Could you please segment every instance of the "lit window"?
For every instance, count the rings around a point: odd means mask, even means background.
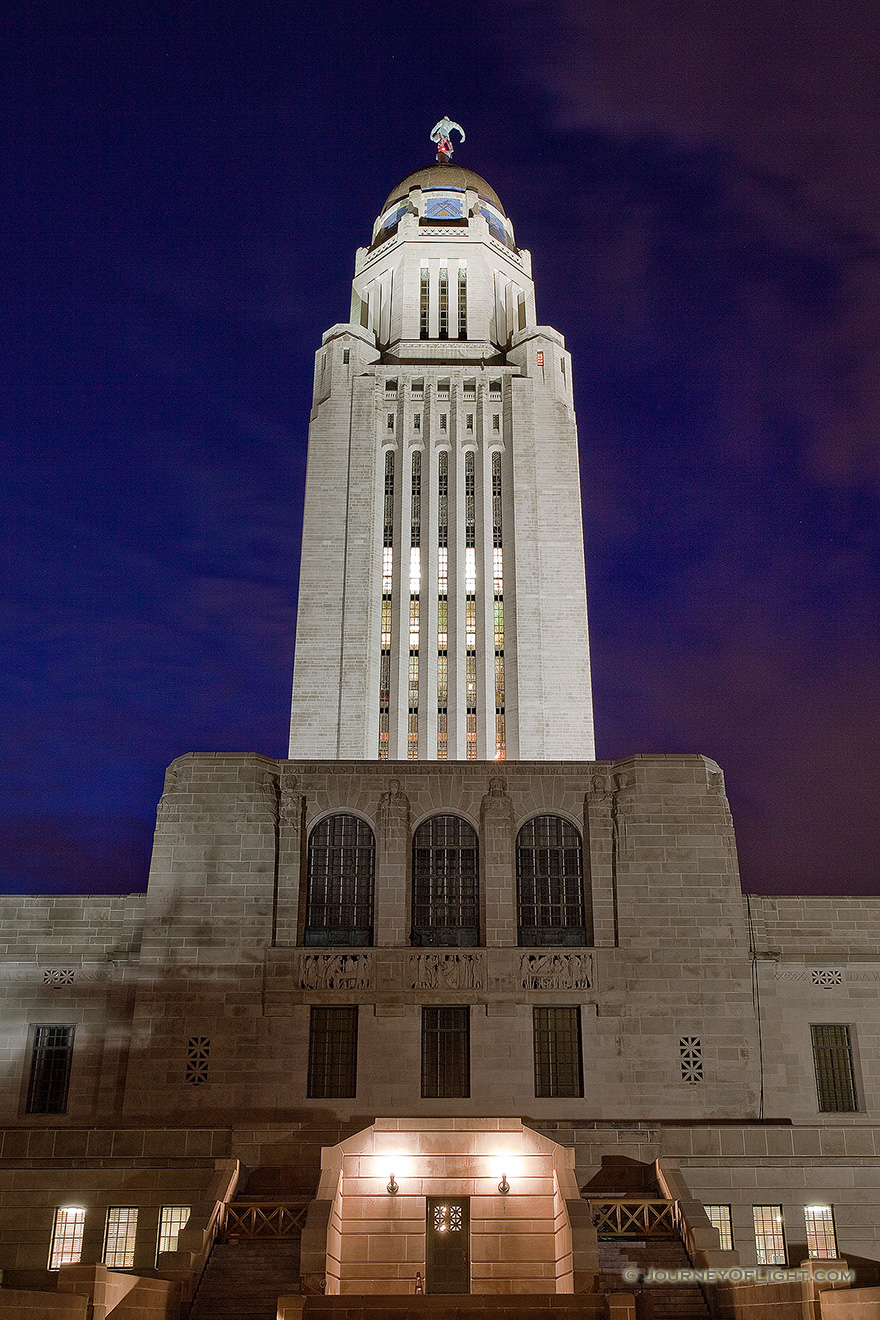
[[[581,1048],[580,1015],[578,1007],[533,1008],[533,1021],[535,1088],[535,1097],[582,1097],[583,1091]]]
[[[438,630],[437,639],[438,647],[445,649],[448,644],[448,600],[444,597],[438,600]]]
[[[496,760],[506,760],[505,712],[499,709],[496,713]]]
[[[448,549],[445,547],[439,547],[438,552],[438,592],[444,595],[447,593],[448,585]]]
[[[537,352],[537,364],[539,367],[543,367],[544,361],[544,356],[543,351],[539,350]]]
[[[391,643],[391,621],[392,603],[390,599],[383,599],[382,604],[381,643],[382,647],[389,647]]]
[[[494,591],[499,593],[503,591],[503,549],[500,547],[495,547],[493,551],[493,569]]]
[[[757,1257],[757,1263],[761,1265],[786,1265],[786,1253],[781,1205],[754,1205],[753,1216]]]
[[[832,1206],[828,1205],[810,1205],[804,1207],[808,1253],[810,1257],[833,1259],[838,1256],[838,1251]]]
[[[474,762],[477,758],[477,752],[476,741],[477,737],[476,720],[476,715],[475,711],[468,711],[466,714],[466,759]]]
[[[134,1266],[135,1246],[138,1211],[137,1207],[110,1207],[107,1212],[103,1258],[103,1262],[109,1269],[128,1269]]]
[[[730,1205],[706,1205],[704,1208],[712,1226],[719,1232],[719,1246],[721,1250],[733,1250],[733,1242],[731,1210]]]
[[[448,339],[448,268],[441,268],[439,274],[439,339]]]
[[[419,656],[417,651],[410,653],[409,659],[408,682],[408,703],[411,709],[418,706],[419,690]]]
[[[473,946],[479,943],[478,852],[476,833],[466,821],[451,814],[431,817],[417,828],[413,841],[413,875],[412,942],[413,946]]]
[[[438,658],[438,705],[445,707],[447,702],[448,690],[448,659],[446,653],[439,653]]]
[[[476,564],[475,547],[469,545],[465,550],[465,588],[466,592],[471,593],[475,592],[476,586]]]
[[[579,831],[568,821],[557,816],[545,815],[528,820],[521,828],[516,838],[516,865],[519,944],[527,946],[563,945],[577,946],[588,944],[584,897],[582,843]]]
[[[81,1258],[86,1210],[81,1207],[60,1207],[55,1210],[48,1266],[48,1270],[59,1270],[63,1265],[79,1263]]]
[[[470,1093],[469,1044],[469,1008],[465,1006],[451,1007],[426,1007],[422,1009],[422,1064],[421,1095],[425,1098],[468,1098]]]
[[[383,574],[382,587],[383,593],[391,593],[393,582],[393,549],[390,545],[383,548]]]
[[[410,710],[408,717],[408,750],[407,754],[408,760],[418,760],[418,712]]]
[[[422,267],[420,271],[420,339],[427,339],[429,334],[429,272],[427,267]]]
[[[496,649],[503,649],[504,641],[504,633],[503,600],[499,597],[494,600],[494,644]]]
[[[157,1256],[164,1252],[173,1252],[178,1250],[178,1241],[180,1232],[187,1226],[191,1211],[191,1206],[162,1206],[161,1210],[157,1243]]]
[[[357,1006],[334,1007],[313,1007],[310,1011],[309,1053],[307,1094],[309,1098],[353,1098],[356,1094],[358,1016]]]
[[[465,600],[465,640],[467,649],[476,647],[476,602],[471,596]]]
[[[411,548],[410,561],[410,592],[418,594],[420,586],[420,548],[414,544]]]
[[[410,597],[410,618],[409,622],[410,636],[410,646],[418,648],[419,642],[419,597],[416,595]]]
[[[505,705],[505,689],[504,666],[504,659],[503,654],[496,654],[495,659],[495,703],[497,708],[503,709]]]
[[[856,1094],[850,1028],[845,1025],[830,1025],[824,1024],[811,1026],[812,1043],[818,1098],[818,1107],[821,1112],[856,1112],[858,1108]]]
[[[309,838],[307,872],[306,915],[303,941],[306,946],[370,946],[373,939],[373,902],[375,855],[375,840],[371,829],[362,819],[349,814],[337,814],[324,819],[313,829]]]
[[[42,1025],[35,1028],[32,1048],[31,1067],[26,1112],[32,1114],[60,1114],[67,1112],[68,1096],[75,1030],[74,1026],[60,1025]]]

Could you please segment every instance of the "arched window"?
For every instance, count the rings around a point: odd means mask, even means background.
[[[341,945],[346,946],[371,945],[373,941],[373,900],[375,844],[373,832],[365,822],[353,815],[339,814],[324,819],[313,829],[309,840],[306,912],[304,944],[315,946]]]
[[[413,843],[412,892],[412,946],[475,946],[479,942],[478,842],[476,833],[466,821],[451,815],[440,815],[423,822],[416,830]]]
[[[592,941],[592,931],[588,929],[584,900],[582,845],[579,831],[565,819],[550,815],[536,817],[524,824],[518,833],[516,845],[518,920],[518,943],[522,946],[565,945],[585,945]]]

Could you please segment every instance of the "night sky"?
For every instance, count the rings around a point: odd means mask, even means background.
[[[0,408],[3,686],[0,887],[7,892],[124,892],[145,889],[155,808],[167,762],[187,750],[286,752],[303,480],[313,357],[324,328],[347,319],[354,255],[394,182],[433,160],[428,131],[446,113],[468,133],[454,159],[491,181],[533,257],[540,320],[561,330],[573,355],[580,434],[599,757],[642,752],[707,753],[725,769],[747,891],[873,893],[880,891],[880,555],[880,90],[880,10],[859,0],[570,0],[446,5],[129,0],[7,5],[3,33]]]

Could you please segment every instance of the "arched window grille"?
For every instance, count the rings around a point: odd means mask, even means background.
[[[451,815],[440,815],[423,822],[416,830],[413,843],[412,902],[412,945],[417,946],[476,946],[479,942],[478,843],[476,832],[465,820]]]
[[[365,946],[373,943],[373,909],[375,842],[373,832],[365,822],[353,815],[339,814],[324,819],[313,829],[309,839],[306,914],[304,944],[314,946]]]
[[[546,815],[534,818],[523,825],[517,836],[516,856],[518,916],[518,942],[520,946],[585,945],[592,941],[592,931],[587,920],[584,899],[582,844],[578,830],[564,818]]]

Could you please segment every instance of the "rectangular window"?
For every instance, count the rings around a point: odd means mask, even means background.
[[[500,597],[496,597],[494,603],[494,628],[495,648],[502,649],[504,645],[504,630],[503,601]]]
[[[67,1025],[42,1025],[35,1028],[32,1052],[30,1077],[26,1108],[28,1114],[60,1114],[66,1112],[67,1107],[75,1028]]]
[[[334,1007],[313,1007],[310,1011],[309,1057],[308,1072],[308,1098],[353,1098],[356,1094],[358,1006]]]
[[[429,336],[429,272],[427,267],[422,267],[420,271],[420,338],[426,340]]]
[[[427,1007],[422,1009],[422,1098],[466,1098],[470,1096],[469,1043],[469,1007]]]
[[[437,639],[438,647],[445,650],[448,644],[448,602],[445,595],[438,599],[438,630]]]
[[[459,265],[458,276],[458,336],[460,340],[467,340],[467,271],[465,267]]]
[[[184,1077],[186,1083],[196,1085],[208,1082],[208,1074],[210,1050],[210,1038],[205,1036],[190,1037],[188,1041]]]
[[[493,549],[493,577],[494,591],[498,593],[503,592],[503,550],[500,546]]]
[[[419,607],[420,603],[418,594],[410,597],[410,646],[416,648],[419,646]]]
[[[62,1265],[79,1263],[81,1258],[86,1210],[81,1207],[60,1207],[55,1210],[48,1266],[48,1270],[59,1270]]]
[[[730,1205],[706,1205],[704,1208],[712,1226],[718,1231],[720,1250],[733,1250],[733,1243],[731,1209]]]
[[[492,419],[492,429],[495,434],[500,432],[500,414],[493,414]]]
[[[475,592],[476,586],[476,566],[475,547],[471,546],[467,546],[465,550],[465,589],[467,593],[471,593]]]
[[[413,423],[415,431],[421,431],[421,413],[415,413],[413,417]]]
[[[138,1212],[137,1207],[110,1207],[107,1212],[103,1258],[103,1263],[110,1269],[131,1269],[134,1265],[135,1247]]]
[[[395,421],[395,417],[394,413],[387,413],[386,426],[387,431],[392,432],[394,431]]]
[[[824,1025],[811,1025],[811,1032],[819,1111],[824,1112],[856,1112],[858,1108],[856,1095],[850,1029],[847,1025]]]
[[[543,367],[544,361],[544,356],[543,351],[539,350],[537,353],[537,364],[539,367]]]
[[[420,588],[420,547],[412,544],[410,556],[410,592],[418,595]]]
[[[448,339],[448,320],[449,316],[448,297],[448,268],[441,268],[439,274],[439,339]]]
[[[190,1216],[191,1206],[161,1206],[157,1245],[157,1256],[164,1252],[173,1252],[178,1250],[178,1241],[180,1233],[186,1225]]]
[[[580,1018],[579,1009],[575,1007],[533,1008],[535,1097],[583,1097]]]
[[[393,579],[393,546],[385,546],[383,549],[383,576],[382,587],[383,593],[389,593],[392,591]]]
[[[832,1206],[828,1205],[812,1205],[804,1207],[808,1253],[810,1257],[832,1259],[838,1257],[838,1251]]]
[[[700,1084],[703,1080],[703,1062],[701,1038],[694,1036],[687,1036],[679,1039],[679,1046],[681,1077],[683,1081],[692,1084]]]
[[[343,364],[350,364],[350,349],[343,349]]]
[[[441,413],[439,417],[440,432],[446,432],[448,423],[448,413]]]
[[[438,593],[445,596],[448,588],[448,551],[447,547],[439,547],[438,552]]]
[[[786,1254],[781,1205],[754,1205],[753,1216],[757,1257],[757,1263],[763,1265],[786,1265]]]
[[[476,644],[476,605],[475,600],[472,596],[468,596],[465,602],[465,634],[466,646],[468,649],[475,648]]]
[[[466,416],[466,432],[473,432],[474,428],[474,414],[467,413]]]
[[[390,647],[391,643],[391,635],[392,603],[390,598],[382,600],[381,639],[381,643],[382,647]]]

